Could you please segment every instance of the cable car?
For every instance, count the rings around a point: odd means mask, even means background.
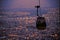
[[[40,8],[40,6],[38,5],[34,7],[37,8],[37,18],[36,23],[36,27],[38,30],[42,30],[46,29],[46,22],[44,17],[40,16],[39,16],[38,12],[38,8]],[[40,5],[40,0],[39,3]],[[41,13],[41,12],[40,11],[40,13]]]
[[[36,22],[36,28],[40,30],[41,29],[42,30],[46,29],[46,25],[45,18],[43,17],[38,16]]]

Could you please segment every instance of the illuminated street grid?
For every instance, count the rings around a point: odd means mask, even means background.
[[[1,40],[44,40],[45,39],[45,40],[53,40],[55,38],[52,34],[56,34],[55,36],[57,36],[57,34],[55,33],[60,32],[57,29],[59,29],[59,26],[57,26],[59,21],[59,18],[58,18],[60,16],[58,15],[59,11],[58,11],[59,9],[58,8],[48,8],[44,10],[48,11],[47,13],[42,15],[43,17],[45,17],[47,26],[45,30],[38,30],[36,27],[36,26],[35,26],[36,24],[35,24],[36,22],[35,21],[36,21],[36,16],[33,16],[34,17],[26,16],[27,14],[30,15],[30,13],[29,12],[16,12],[16,13],[14,12],[9,13],[9,12],[2,12],[4,14],[4,16],[0,16],[1,19],[0,20],[1,21],[5,23],[0,25],[0,35],[4,35],[2,37],[0,37]],[[24,15],[25,17],[19,17],[19,15]],[[18,14],[21,13],[21,14]],[[7,15],[5,16],[5,15]],[[24,14],[25,13],[25,14]],[[8,17],[7,17],[8,16]],[[57,38],[56,39],[57,39]]]

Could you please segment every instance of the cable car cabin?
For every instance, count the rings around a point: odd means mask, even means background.
[[[42,30],[46,29],[46,25],[45,18],[43,17],[38,16],[37,18],[36,25],[36,26],[38,30]]]
[[[36,26],[38,30],[42,30],[46,29],[46,25],[45,18],[40,15],[39,17],[38,11],[39,7],[41,9],[40,6],[40,0],[39,0],[39,4],[34,7],[37,8],[37,15]],[[40,11],[41,14],[41,10],[40,9]]]

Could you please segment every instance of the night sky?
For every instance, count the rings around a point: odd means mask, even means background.
[[[37,6],[39,1],[37,0],[1,0],[0,2],[0,6],[2,6],[2,8],[8,8],[12,9],[17,8],[29,8],[33,9],[36,4]],[[59,7],[59,0],[40,0],[40,6],[43,7]]]

